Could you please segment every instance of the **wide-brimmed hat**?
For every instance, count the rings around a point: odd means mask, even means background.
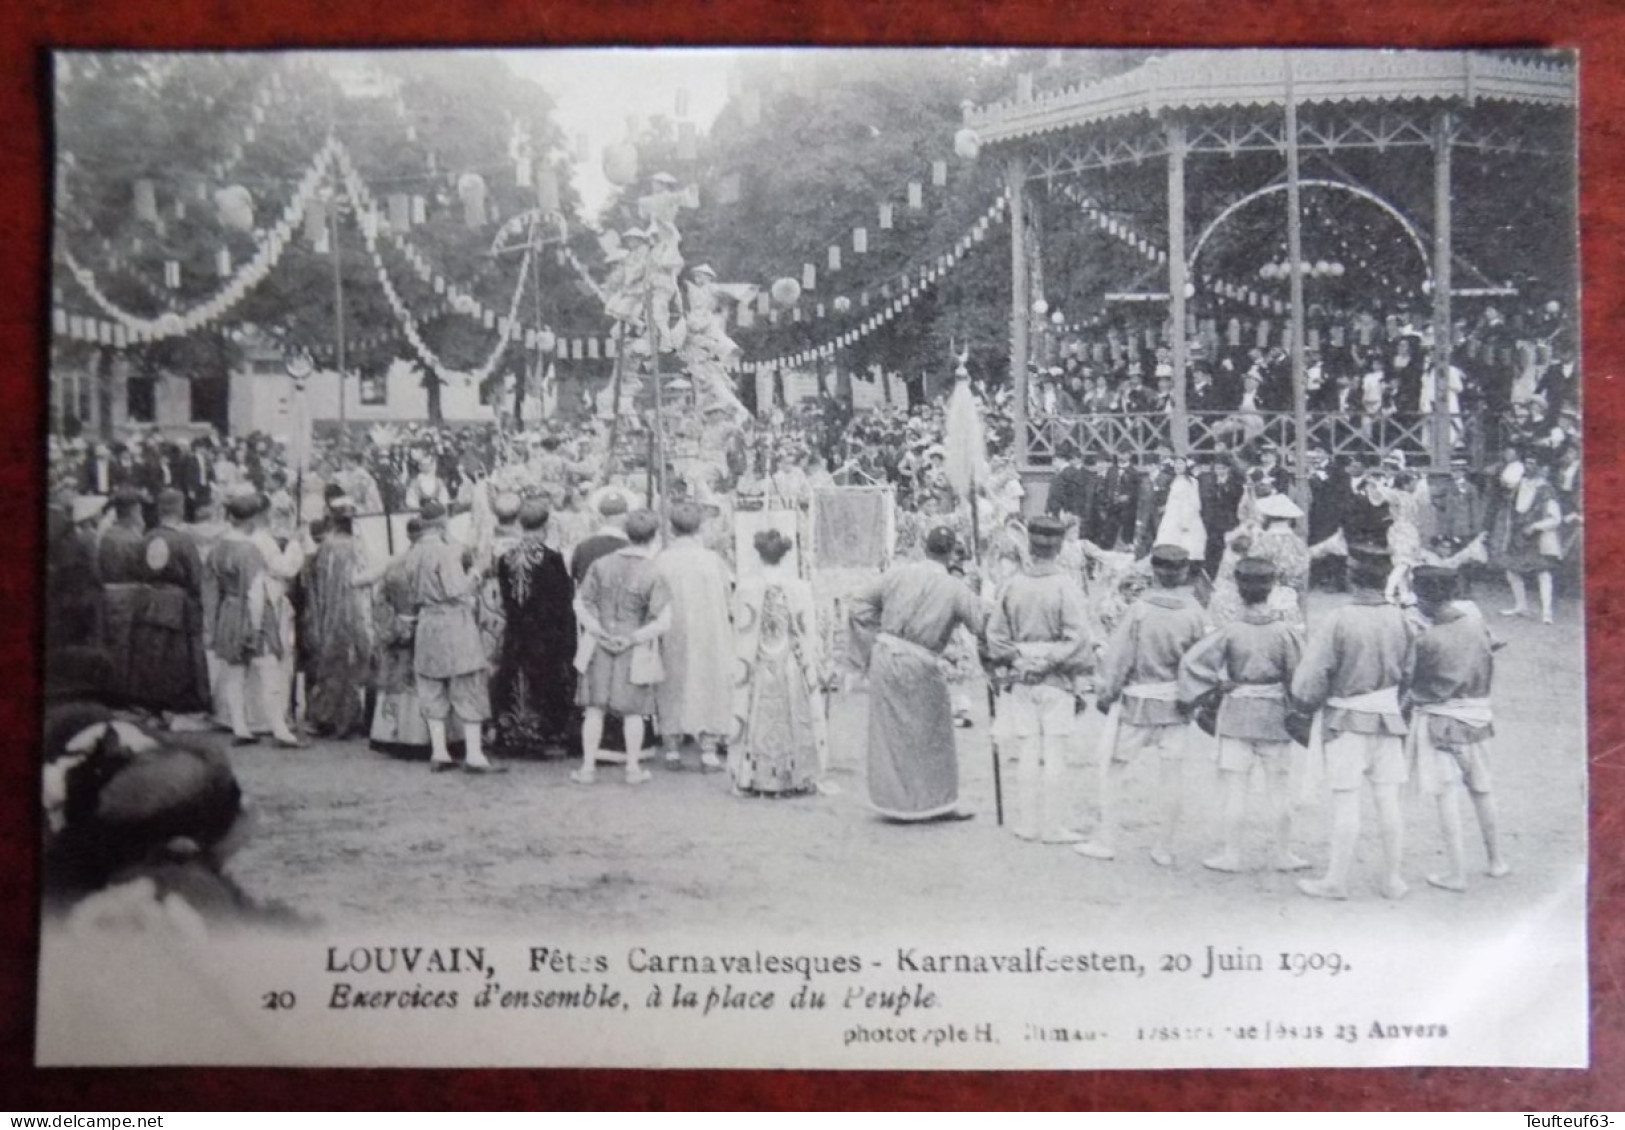
[[[1303,510],[1285,494],[1277,492],[1258,500],[1256,505],[1259,515],[1268,519],[1295,520],[1303,516]]]

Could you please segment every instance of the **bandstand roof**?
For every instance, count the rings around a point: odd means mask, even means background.
[[[1110,78],[1024,99],[1016,98],[966,110],[966,124],[977,131],[983,144],[995,144],[1141,115],[1156,116],[1166,110],[1196,110],[1285,106],[1289,60],[1295,101],[1300,105],[1420,101],[1499,102],[1571,108],[1576,102],[1575,70],[1565,62],[1523,61],[1486,53],[1437,51],[1324,50],[1230,50],[1181,51],[1155,57],[1135,69]]]

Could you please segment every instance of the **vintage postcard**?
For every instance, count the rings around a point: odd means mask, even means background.
[[[1582,398],[1576,182],[1577,56],[1540,50],[449,50],[252,53],[61,52],[55,55],[42,807],[45,842],[36,1048],[41,1066],[158,1064],[1016,1069],[1433,1065],[1583,1068],[1588,1062]]]

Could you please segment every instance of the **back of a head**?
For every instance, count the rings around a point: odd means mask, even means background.
[[[670,521],[673,531],[679,535],[691,535],[700,529],[705,516],[702,508],[690,502],[682,502],[671,508]]]
[[[1153,575],[1158,588],[1176,588],[1184,585],[1188,578],[1189,554],[1181,547],[1169,545],[1154,546],[1149,557]]]
[[[645,545],[652,542],[659,530],[660,520],[658,515],[650,510],[640,509],[627,516],[625,529],[630,542],[635,545]]]
[[[753,540],[756,551],[763,562],[768,565],[776,565],[785,557],[792,545],[791,541],[776,529],[768,529],[757,534]]]
[[[1027,526],[1029,553],[1034,560],[1051,560],[1058,556],[1066,535],[1066,525],[1057,518],[1041,515],[1033,518]]]
[[[544,529],[550,517],[550,510],[546,500],[538,496],[524,499],[518,510],[518,523],[523,530],[530,532]]]
[[[1255,557],[1247,557],[1237,562],[1234,573],[1238,594],[1245,604],[1254,605],[1263,604],[1268,600],[1276,581],[1276,568],[1270,559]]]
[[[173,488],[167,488],[159,493],[157,500],[157,511],[161,519],[167,519],[178,520],[184,517],[185,509],[185,497],[180,491]]]

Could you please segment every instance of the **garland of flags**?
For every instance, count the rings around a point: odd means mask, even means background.
[[[958,266],[973,245],[981,241],[991,225],[1008,217],[1008,194],[1001,193],[950,251],[940,254],[929,264],[904,273],[900,281],[899,291],[881,310],[862,319],[857,326],[818,346],[766,360],[740,362],[737,367],[743,372],[752,373],[799,366],[817,359],[832,357],[839,351],[864,339],[895,319],[921,294],[927,291]],[[891,287],[888,283],[882,293],[889,295]]]
[[[1166,265],[1168,258],[1167,251],[1155,244],[1128,225],[1104,212],[1096,202],[1070,188],[1063,190],[1102,231],[1136,251],[1150,263]],[[1287,312],[1287,304],[1274,296],[1268,295],[1242,284],[1235,284],[1203,274],[1197,281],[1217,293],[1256,308],[1282,315]]]
[[[378,248],[378,229],[376,209],[346,151],[340,146],[338,158],[347,196],[364,219],[362,227],[364,240],[375,270],[376,278],[407,340],[420,360],[441,380],[462,379],[481,385],[494,373],[519,329],[518,310],[529,280],[532,249],[526,250],[506,315],[499,316],[494,310],[480,306],[480,319],[488,327],[498,328],[498,340],[484,362],[476,369],[469,371],[456,370],[445,364],[420,336],[415,319],[395,288]]]
[[[185,336],[216,323],[242,301],[277,265],[340,149],[331,137],[323,146],[299,182],[293,197],[277,223],[260,243],[255,255],[239,268],[214,295],[183,311],[170,311],[156,317],[145,317],[132,313],[108,298],[91,270],[81,265],[66,246],[60,251],[70,272],[86,295],[111,321],[71,314],[59,307],[53,310],[53,331],[71,338],[121,347],[129,343],[152,342]],[[173,261],[165,266],[170,286],[177,285],[179,265]]]

